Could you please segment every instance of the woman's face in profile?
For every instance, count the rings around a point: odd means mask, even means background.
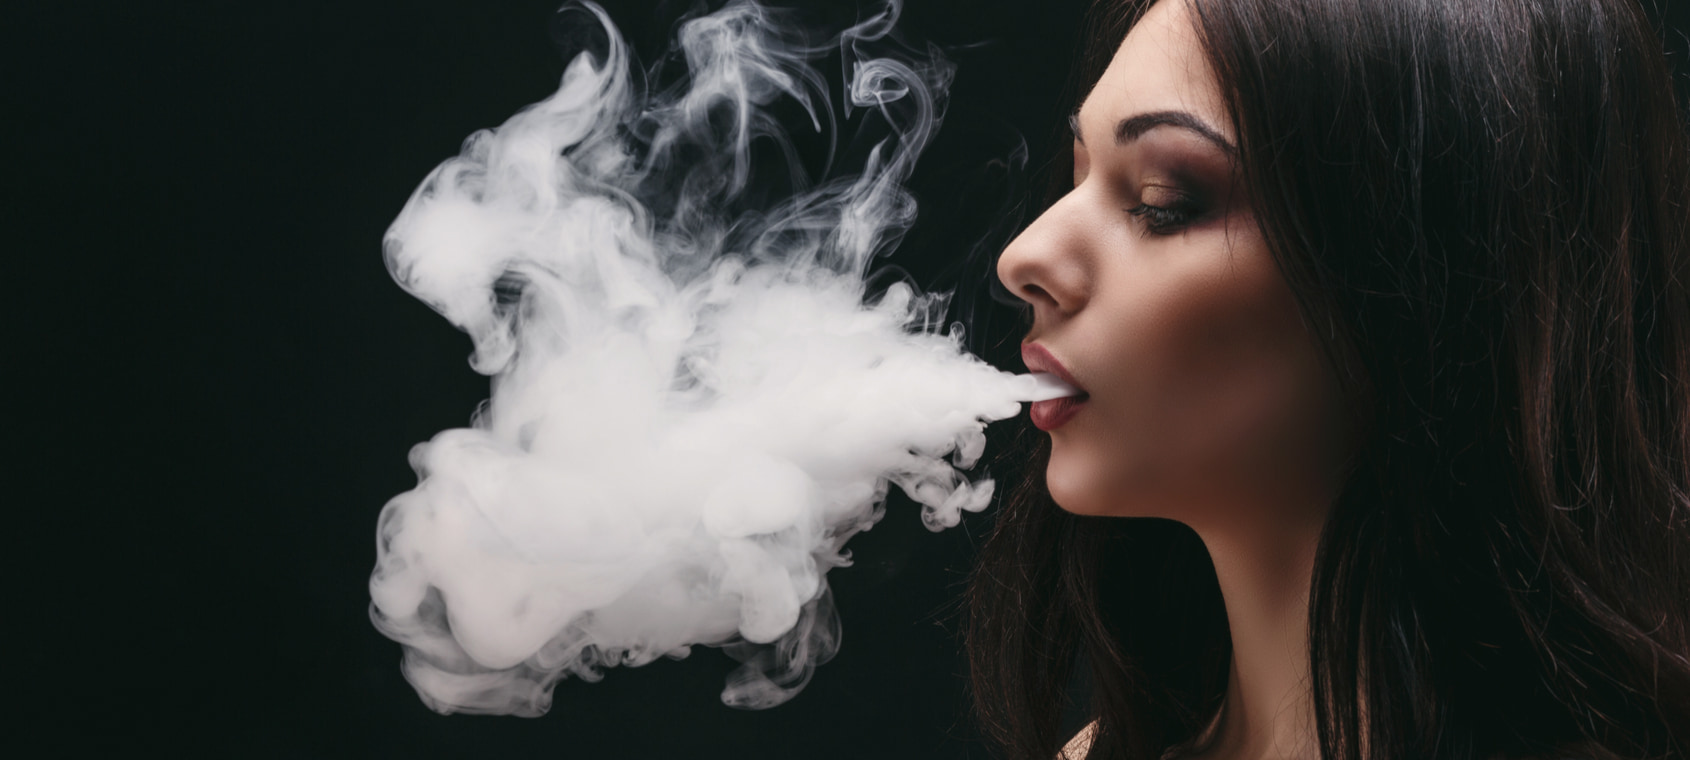
[[[1250,202],[1239,180],[1233,131],[1216,80],[1203,55],[1184,0],[1162,0],[1134,27],[1075,116],[1074,188],[1008,245],[997,272],[1011,292],[1032,304],[1033,324],[1022,348],[1032,370],[1053,359],[1089,394],[1065,416],[1053,401],[1034,409],[1034,422],[1052,430],[1047,483],[1057,505],[1077,514],[1169,517],[1195,526],[1218,517],[1235,525],[1244,514],[1323,517],[1338,465],[1342,424],[1335,382],[1258,230]]]

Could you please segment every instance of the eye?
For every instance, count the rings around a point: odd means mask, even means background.
[[[1146,203],[1127,209],[1127,213],[1144,220],[1147,232],[1158,235],[1166,235],[1175,232],[1194,221],[1199,215],[1200,211],[1188,203],[1184,202],[1163,207],[1150,205]]]

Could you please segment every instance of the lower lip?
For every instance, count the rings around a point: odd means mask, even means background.
[[[1081,409],[1089,396],[1081,395],[1032,403],[1030,407],[1030,417],[1033,424],[1041,430],[1049,432],[1063,425]]]

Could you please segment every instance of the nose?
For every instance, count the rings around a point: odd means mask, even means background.
[[[1083,308],[1089,293],[1089,269],[1086,265],[1087,238],[1085,226],[1078,212],[1079,192],[1070,192],[1044,212],[1006,247],[996,264],[998,277],[1008,291],[1033,307],[1035,324],[1044,319],[1070,316]]]

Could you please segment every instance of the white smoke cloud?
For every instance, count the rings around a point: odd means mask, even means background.
[[[823,47],[805,47],[768,8],[736,2],[681,26],[678,43],[691,73],[687,88],[648,94],[635,80],[627,48],[599,7],[580,5],[608,34],[606,50],[576,56],[554,95],[471,139],[424,181],[387,234],[384,253],[396,280],[474,338],[473,367],[492,377],[492,394],[469,428],[444,431],[411,452],[420,484],[390,501],[380,517],[371,613],[377,628],[405,646],[404,674],[435,711],[538,715],[547,709],[556,680],[568,675],[596,681],[603,668],[686,654],[693,645],[719,646],[745,664],[730,677],[722,699],[735,707],[767,708],[793,697],[840,644],[824,573],[848,562],[843,544],[879,519],[890,483],[922,505],[924,524],[937,531],[988,505],[993,483],[961,474],[982,456],[985,422],[1015,415],[1021,402],[1070,392],[1047,376],[1009,376],[963,352],[957,332],[940,332],[945,299],[895,284],[871,305],[864,302],[870,260],[892,247],[913,221],[916,206],[901,186],[937,125],[952,68],[935,54],[869,57],[898,16],[896,1]],[[780,98],[801,105],[819,130],[835,125],[823,78],[809,63],[837,46],[850,72],[847,109],[872,109],[892,130],[857,173],[810,187],[780,126],[763,109]],[[770,208],[743,208],[758,142],[778,148],[791,162],[794,195]]]

